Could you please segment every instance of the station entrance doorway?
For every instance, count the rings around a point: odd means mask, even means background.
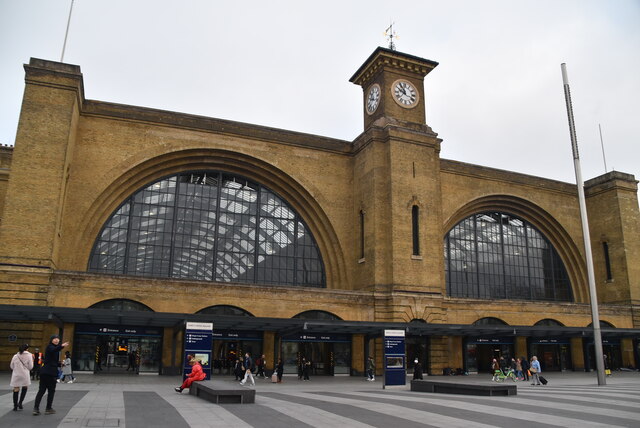
[[[302,359],[311,360],[311,375],[327,376],[342,375],[349,375],[351,367],[351,340],[350,335],[328,334],[301,334],[297,335],[286,336],[282,338],[281,353],[281,357],[283,361],[285,374],[298,373]]]
[[[97,374],[160,373],[162,345],[162,329],[131,326],[76,325],[74,336],[74,346],[72,362],[73,371],[91,371]]]

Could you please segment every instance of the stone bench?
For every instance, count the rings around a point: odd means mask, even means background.
[[[194,395],[206,400],[217,404],[226,403],[239,403],[244,404],[255,403],[255,389],[247,388],[225,382],[215,381],[197,381],[192,383],[189,391],[190,395]]]
[[[517,388],[515,384],[476,384],[452,382],[446,382],[426,380],[411,380],[411,391],[440,393],[470,395],[495,396],[504,396],[517,395]]]

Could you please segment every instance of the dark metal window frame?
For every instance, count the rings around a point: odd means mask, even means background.
[[[419,224],[419,207],[416,205],[412,205],[412,239],[413,255],[418,256],[420,255],[420,247]]]
[[[105,223],[95,242],[87,268],[92,272],[158,277],[180,278],[212,281],[319,287],[326,287],[324,264],[315,240],[303,220],[284,199],[269,189],[242,176],[221,171],[199,170],[175,174],[161,178],[137,190],[120,205]]]
[[[544,300],[551,301],[573,301],[569,278],[561,259],[549,241],[533,225],[514,215],[503,212],[480,212],[463,219],[448,232],[444,239],[445,274],[448,294],[453,297],[492,299]]]

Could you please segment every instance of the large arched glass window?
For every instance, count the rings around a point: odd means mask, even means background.
[[[538,230],[524,220],[506,213],[488,212],[471,215],[459,223],[449,231],[444,240],[444,251],[447,291],[450,296],[489,299],[515,299],[561,301],[572,301],[570,282],[564,264],[551,244]]]
[[[320,253],[314,239],[298,214],[280,197],[265,187],[239,176],[217,171],[199,171],[179,174],[159,180],[136,192],[121,205],[106,223],[95,243],[89,263],[89,272],[192,279],[197,280],[325,287],[325,275]]]

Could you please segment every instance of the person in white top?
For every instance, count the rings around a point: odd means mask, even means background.
[[[19,347],[19,351],[13,356],[10,365],[12,373],[10,385],[13,389],[13,410],[15,411],[23,409],[22,403],[23,403],[28,387],[31,383],[30,372],[33,367],[33,355],[28,351],[29,345],[28,344],[24,344]]]

